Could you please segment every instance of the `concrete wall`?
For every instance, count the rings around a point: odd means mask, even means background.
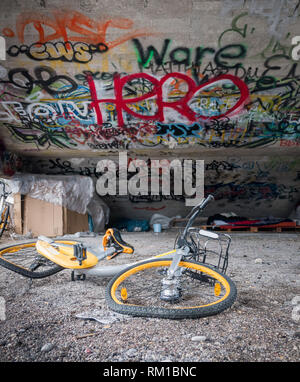
[[[299,189],[300,173],[299,168],[300,158],[273,155],[269,156],[226,156],[206,155],[204,159],[205,177],[205,192],[215,194],[216,202],[210,205],[205,212],[205,216],[223,212],[233,212],[240,216],[251,217],[264,217],[268,216],[287,217],[292,213],[299,200]],[[144,196],[135,196],[130,194],[126,196],[105,197],[105,201],[110,206],[112,215],[125,218],[150,218],[155,212],[171,217],[178,215],[185,216],[191,208],[186,206],[185,199],[176,195]],[[25,171],[31,173],[40,173],[70,176],[75,175],[83,175],[91,177],[96,183],[103,173],[97,170],[98,158],[68,158],[50,157],[46,158],[33,157],[24,159],[23,166]],[[114,156],[106,157],[114,161],[118,169],[119,158]],[[150,159],[159,159],[159,157],[138,156],[146,162]],[[128,162],[137,158],[128,156]],[[172,156],[169,160],[174,160]],[[197,174],[196,170],[193,174]]]
[[[23,171],[49,171],[64,172],[63,162],[72,164],[73,171],[80,172],[80,167],[93,168],[101,156],[114,156],[121,150],[126,150],[130,156],[206,159],[206,190],[216,192],[218,201],[216,206],[248,215],[274,215],[287,216],[299,200],[299,150],[300,140],[299,103],[300,49],[292,43],[292,37],[299,35],[299,4],[297,0],[244,0],[207,1],[193,0],[77,0],[73,1],[41,0],[2,0],[0,6],[0,27],[1,43],[6,45],[6,59],[0,62],[0,133],[6,171],[11,173],[24,164]],[[168,214],[181,210],[180,202],[168,201],[171,206]],[[129,207],[138,216],[140,212],[136,204],[126,203],[126,212]],[[80,158],[83,164],[73,168],[73,158]],[[35,166],[38,160],[44,167]],[[117,199],[111,206],[119,206]]]

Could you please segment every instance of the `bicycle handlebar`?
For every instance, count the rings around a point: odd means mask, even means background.
[[[195,206],[191,212],[191,215],[188,221],[181,237],[182,237],[183,240],[186,237],[188,230],[193,223],[195,219],[201,210],[203,210],[207,205],[207,204],[213,200],[214,200],[214,196],[210,194],[203,200],[203,201],[196,206]]]
[[[199,209],[204,209],[209,202],[214,200],[215,199],[213,195],[211,194],[209,194],[199,205]]]

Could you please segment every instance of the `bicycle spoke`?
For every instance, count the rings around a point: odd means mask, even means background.
[[[1,256],[8,261],[21,266],[28,268],[34,263],[37,262],[38,258],[40,257],[37,253],[35,249],[31,248],[24,248],[26,249],[22,249],[22,253],[21,256],[19,252],[11,253],[6,253]]]
[[[161,286],[164,273],[167,274],[163,270],[157,273],[157,269],[147,269],[132,276],[119,285],[118,291],[116,295],[120,298],[122,288],[126,288],[127,294],[127,299],[126,303],[131,304],[137,304],[147,306],[155,306],[168,307],[171,303],[161,300],[161,292],[168,287]],[[218,300],[224,293],[224,291],[216,296],[214,288],[214,284],[211,279],[202,273],[189,270],[185,270],[180,278],[180,298],[176,302],[176,307],[181,308],[185,306],[209,304]]]
[[[26,277],[39,278],[46,277],[55,273],[62,269],[62,268],[48,259],[44,257],[38,253],[35,246],[36,242],[26,243],[13,245],[5,248],[0,249],[0,265],[4,266],[4,267],[21,274]]]

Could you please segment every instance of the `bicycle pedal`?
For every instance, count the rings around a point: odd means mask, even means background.
[[[77,260],[78,261],[80,266],[82,266],[82,262],[87,259],[87,254],[86,247],[83,246],[82,243],[79,243],[74,245],[74,256]]]

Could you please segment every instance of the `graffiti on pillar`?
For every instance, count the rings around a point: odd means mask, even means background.
[[[272,20],[258,2],[245,2],[238,11],[230,0],[222,8],[225,13],[229,10],[235,11],[232,19],[224,30],[215,37],[215,44],[207,44],[204,38],[195,46],[182,45],[165,35],[160,36],[157,31],[137,27],[134,21],[126,17],[89,16],[74,10],[25,11],[16,16],[15,25],[5,25],[0,31],[7,41],[7,56],[17,65],[8,67],[0,66],[0,122],[4,141],[28,150],[79,150],[88,151],[115,150],[135,148],[183,148],[192,145],[214,149],[221,148],[254,148],[275,145],[294,148],[300,146],[300,74],[299,63],[291,58],[291,35],[289,31],[279,37],[273,32],[268,39],[258,39],[255,17],[258,9],[263,9],[265,24]],[[282,7],[270,13],[285,15],[284,27],[288,28],[286,10]],[[299,14],[299,9],[290,9],[290,21],[297,22]],[[283,31],[282,24],[273,22],[272,29]],[[110,69],[103,70],[107,62]]]
[[[46,140],[52,146],[71,148],[123,148],[142,145],[151,147],[174,144],[179,146],[193,143],[208,147],[256,147],[281,140],[283,146],[286,141],[298,142],[300,127],[298,120],[277,110],[272,116],[254,101],[248,86],[244,81],[230,74],[223,74],[199,85],[188,75],[181,73],[168,74],[160,78],[144,73],[125,75],[107,76],[107,81],[102,73],[100,81],[88,72],[84,85],[80,75],[76,78],[59,74],[52,68],[46,65],[35,67],[32,71],[22,68],[8,70],[7,79],[0,80],[3,90],[0,103],[0,121],[18,139],[25,143],[33,143],[45,147]],[[289,99],[285,96],[277,97],[277,102]]]
[[[17,18],[15,28],[10,28],[6,27],[2,29],[2,34],[8,38],[17,37],[20,44],[11,45],[7,51],[8,55],[12,57],[18,57],[23,55],[33,60],[39,61],[50,60],[59,60],[69,62],[87,63],[96,56],[120,45],[138,36],[146,36],[151,33],[145,29],[135,29],[133,21],[127,18],[93,19],[77,11],[71,10],[54,10],[46,14],[41,12],[29,11],[21,13]],[[125,31],[123,35],[113,40],[109,40],[107,36],[109,33],[110,29],[115,29]],[[29,45],[25,39],[26,30],[31,28],[34,30],[35,39]]]

